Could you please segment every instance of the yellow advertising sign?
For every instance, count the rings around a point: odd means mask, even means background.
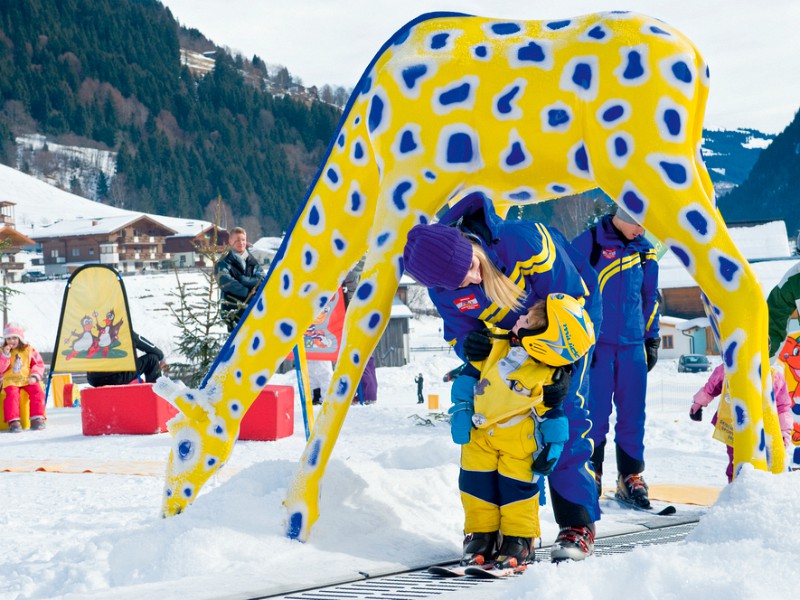
[[[60,320],[53,358],[52,371],[61,373],[80,372],[95,372],[136,371],[135,354],[132,339],[130,317],[124,285],[118,271],[103,265],[88,265],[77,270],[71,277],[65,290]]]

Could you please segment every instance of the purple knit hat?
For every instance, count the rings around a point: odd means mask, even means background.
[[[453,290],[461,286],[472,263],[472,244],[455,228],[436,223],[434,224],[418,224],[410,230],[404,252],[404,270],[424,287],[440,287]]]

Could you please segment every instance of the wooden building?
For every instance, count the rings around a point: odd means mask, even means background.
[[[68,274],[84,264],[97,263],[112,266],[122,273],[160,268],[163,261],[171,259],[165,248],[166,238],[177,231],[147,215],[133,213],[121,216],[61,221],[38,230],[33,239],[41,244],[45,271],[48,276],[56,276]]]

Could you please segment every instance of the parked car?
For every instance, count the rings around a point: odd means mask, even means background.
[[[681,355],[678,360],[678,372],[703,372],[711,370],[711,364],[706,356],[697,354],[689,354],[685,355]]]
[[[46,273],[31,271],[23,273],[22,278],[21,276],[21,281],[26,283],[29,282],[43,281],[47,279]]]

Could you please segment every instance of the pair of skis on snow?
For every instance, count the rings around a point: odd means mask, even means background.
[[[452,567],[437,565],[428,568],[428,573],[441,577],[473,577],[481,579],[497,579],[524,572],[530,563],[515,567],[503,568],[497,568],[487,565],[454,566]],[[676,514],[677,510],[674,505],[667,505],[660,508],[655,507],[643,508],[630,501],[618,497],[612,492],[606,492],[603,497],[613,501],[622,507],[658,516],[670,516]]]

